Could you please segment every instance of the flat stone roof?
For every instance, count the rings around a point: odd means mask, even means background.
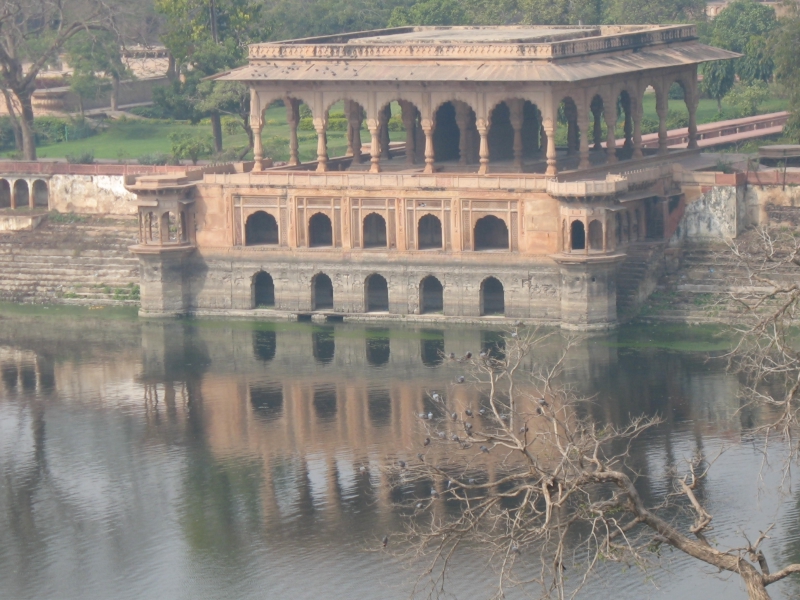
[[[481,44],[504,43],[542,43],[580,38],[599,35],[602,31],[597,27],[578,27],[570,28],[540,27],[459,27],[419,28],[413,31],[402,33],[389,33],[350,40],[350,43],[365,44],[397,44],[466,43]]]

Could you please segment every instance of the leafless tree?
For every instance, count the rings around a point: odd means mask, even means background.
[[[105,30],[120,33],[124,28],[121,22],[127,17],[134,23],[134,13],[144,9],[148,2],[124,2],[120,0],[0,0],[0,86],[3,90],[6,106],[16,130],[25,160],[36,160],[36,149],[33,125],[32,97],[36,87],[36,78],[47,65],[55,60],[67,41],[81,31]]]
[[[551,334],[515,329],[506,336],[504,352],[452,359],[463,363],[473,384],[483,388],[488,398],[481,415],[454,412],[441,395],[431,393],[431,400],[439,404],[438,416],[432,412],[419,415],[425,431],[418,458],[391,465],[389,475],[396,486],[429,491],[401,503],[410,514],[402,540],[395,540],[388,549],[425,564],[425,574],[418,585],[429,585],[433,596],[443,593],[447,571],[463,549],[484,551],[497,573],[496,597],[503,597],[510,587],[520,586],[542,598],[564,598],[578,595],[599,563],[612,561],[648,567],[662,546],[668,546],[715,568],[740,575],[751,599],[767,599],[767,586],[800,571],[800,564],[792,564],[772,573],[760,548],[768,533],[762,532],[737,548],[720,548],[710,535],[713,519],[699,491],[715,459],[699,455],[668,474],[672,490],[656,504],[649,504],[636,488],[637,474],[629,462],[632,442],[661,421],[657,418],[634,416],[622,427],[597,422],[588,415],[586,403],[562,382],[561,371],[574,340],[569,342],[555,364],[530,367],[532,352]]]

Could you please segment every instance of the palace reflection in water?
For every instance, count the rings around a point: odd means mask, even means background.
[[[257,597],[292,598],[407,598],[415,577],[393,558],[370,550],[384,534],[403,527],[393,492],[380,467],[398,457],[413,458],[420,449],[420,412],[441,410],[427,398],[435,390],[447,398],[448,410],[476,409],[484,397],[481,390],[456,382],[464,367],[443,355],[473,353],[499,344],[497,332],[473,329],[392,329],[345,325],[267,324],[201,322],[123,323],[88,349],[68,326],[61,335],[35,326],[0,331],[0,582],[0,598],[244,598]],[[642,473],[643,494],[654,499],[664,492],[664,469],[699,447],[717,447],[759,416],[738,411],[737,384],[719,364],[706,362],[707,354],[634,347],[611,337],[594,337],[576,346],[567,363],[567,380],[595,400],[590,407],[597,419],[621,423],[632,413],[663,414],[667,423],[635,446],[631,464]],[[690,590],[741,597],[735,583],[720,582],[679,559],[680,576],[658,577],[659,589],[648,585],[640,573],[623,574],[621,598],[664,597]],[[718,469],[720,497],[712,499],[722,524],[736,515],[725,494],[737,494],[742,460],[759,466],[751,450],[744,450]],[[463,598],[485,597],[491,581],[486,570],[460,569],[450,586]],[[564,340],[556,336],[537,351],[526,368],[556,359]],[[798,554],[797,527],[776,534],[775,552]],[[797,521],[792,508],[784,522]]]

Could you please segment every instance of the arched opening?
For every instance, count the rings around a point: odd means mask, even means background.
[[[312,403],[318,418],[320,421],[327,422],[334,420],[337,412],[337,396],[335,387],[331,386],[320,386],[315,388]]]
[[[385,278],[378,274],[373,274],[366,279],[365,286],[365,302],[366,312],[387,312],[389,309],[388,288],[388,284]]]
[[[0,179],[0,208],[9,208],[11,205],[11,188],[8,180],[4,179]]]
[[[566,136],[563,132],[563,128],[556,136],[556,142],[560,145],[565,143],[567,148],[567,155],[577,154],[579,150],[580,134],[578,124],[578,112],[577,105],[571,97],[565,97],[559,105],[558,116],[558,122],[566,125]]]
[[[274,216],[263,211],[257,211],[248,217],[245,226],[245,245],[249,246],[258,245],[277,245],[279,242],[278,224]]]
[[[437,277],[429,276],[423,279],[420,285],[420,314],[433,313],[439,313],[443,311],[443,286]]]
[[[536,155],[542,148],[540,135],[542,126],[541,112],[537,106],[529,101],[525,101],[523,105],[523,117],[522,130],[523,152],[523,157],[530,157]]]
[[[368,414],[372,425],[376,427],[381,427],[389,425],[391,421],[391,413],[392,409],[391,402],[391,397],[389,391],[384,389],[370,389],[367,396]]]
[[[420,218],[418,222],[418,249],[442,249],[443,245],[442,232],[442,225],[439,218],[431,214],[427,214]]]
[[[387,239],[386,222],[383,216],[376,213],[370,213],[363,220],[363,248],[387,247]]]
[[[269,330],[255,330],[253,333],[253,348],[255,357],[264,362],[270,362],[275,356],[277,343],[275,331]]]
[[[605,127],[604,118],[604,103],[602,97],[598,94],[593,97],[590,104],[590,111],[592,119],[592,137],[591,141],[593,150],[601,150],[603,141],[605,141],[606,134],[604,131]]]
[[[504,102],[502,102],[495,107],[491,113],[490,121],[491,125],[488,134],[489,154],[491,162],[506,160],[510,160],[514,158],[513,146],[514,142],[514,131],[512,126],[509,106]]]
[[[15,183],[13,188],[16,208],[28,208],[30,199],[29,194],[29,187],[27,181],[23,180],[17,180]]]
[[[275,385],[271,386],[250,386],[250,402],[256,416],[267,421],[276,420],[282,416],[283,408],[283,391],[281,387]]]
[[[34,206],[46,208],[49,206],[49,192],[47,182],[40,180],[36,180],[33,184],[33,192]]]
[[[253,308],[262,308],[271,307],[275,306],[274,287],[273,279],[270,274],[263,271],[260,271],[254,275],[252,283]]]
[[[503,315],[505,312],[504,295],[504,288],[501,282],[497,279],[493,277],[489,277],[481,283],[480,295],[481,294],[481,316],[492,315]]]
[[[503,220],[492,215],[479,218],[475,225],[474,232],[474,250],[509,250],[509,241],[508,228]]]
[[[622,148],[625,158],[629,158],[631,154],[633,146],[633,132],[632,109],[631,97],[627,91],[623,90],[619,95],[617,99],[617,138],[620,132],[624,138],[624,142]]]
[[[421,340],[421,358],[424,366],[433,368],[439,366],[444,361],[444,351],[445,347],[444,340],[444,332],[441,330],[422,330],[423,337]]]
[[[366,342],[365,346],[367,362],[372,366],[382,366],[388,363],[390,356],[390,339],[388,334],[388,330],[385,329],[367,330]]]
[[[179,238],[179,230],[177,216],[171,212],[166,212],[161,215],[160,230],[160,235],[161,243],[176,243]]]
[[[326,215],[322,213],[315,213],[309,220],[309,247],[332,247],[333,243],[332,226],[330,218]]]
[[[333,327],[326,327],[312,333],[312,353],[316,361],[322,364],[328,364],[333,361],[335,354],[335,340]]]
[[[434,158],[435,162],[453,161],[459,159],[460,155],[459,149],[460,145],[460,133],[456,118],[456,110],[453,102],[446,102],[440,106],[435,115],[435,126],[433,134]]]
[[[323,273],[320,273],[314,276],[312,283],[312,310],[332,310],[334,306],[333,286],[330,277]]]
[[[574,220],[571,225],[571,250],[582,250],[586,249],[586,241],[585,228],[583,222],[579,220]]]
[[[589,243],[589,250],[603,250],[603,228],[601,222],[596,219],[590,222],[588,231]]]

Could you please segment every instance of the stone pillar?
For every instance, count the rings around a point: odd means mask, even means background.
[[[10,188],[10,209],[17,209],[17,190],[16,181],[12,180],[9,180]]]
[[[140,259],[140,315],[150,317],[170,317],[181,316],[187,312],[185,282],[186,263],[194,248],[160,248],[152,246],[148,248],[133,248],[132,252]]]
[[[541,151],[546,152],[547,146],[547,134],[544,127],[543,118],[540,122],[539,143],[538,150]]]
[[[593,150],[600,150],[602,147],[602,106],[598,104],[592,105],[593,125]]]
[[[300,164],[299,157],[299,146],[297,134],[299,119],[299,101],[292,98],[285,98],[285,104],[290,136],[289,141],[289,157],[288,166],[295,166]]]
[[[667,128],[668,106],[668,99],[667,94],[656,90],[656,109],[659,120],[658,137],[658,141],[659,153],[666,153],[668,150],[668,132]]]
[[[362,161],[362,147],[361,130],[363,119],[362,109],[360,105],[353,101],[349,101],[349,108],[347,113],[348,125],[348,151],[353,158],[353,164],[360,164]]]
[[[425,150],[424,154],[425,160],[425,164],[424,173],[430,174],[434,172],[434,166],[435,154],[433,140],[434,125],[432,120],[428,119],[423,119],[421,124],[425,137]]]
[[[479,174],[487,174],[489,169],[489,148],[488,137],[489,127],[487,121],[484,119],[478,119],[476,125],[480,137],[479,156]]]
[[[379,115],[379,128],[380,150],[380,155],[382,159],[391,160],[390,149],[389,122],[391,118],[391,105],[387,104],[381,111]]]
[[[624,115],[624,136],[625,140],[624,143],[623,148],[627,149],[631,148],[633,144],[632,137],[632,108],[630,98],[627,106],[623,105]]]
[[[578,120],[578,128],[580,133],[579,146],[579,157],[580,155],[579,169],[588,169],[591,165],[589,155],[589,122],[588,113],[584,112]]]
[[[577,118],[577,109],[568,104],[565,109],[568,125],[567,139],[568,149],[567,155],[572,155],[578,153],[579,137]]]
[[[607,164],[612,164],[617,162],[616,151],[616,129],[617,117],[616,104],[604,108],[604,116],[607,128],[607,136],[606,140],[607,154]]]
[[[259,172],[263,170],[263,152],[262,137],[263,119],[258,115],[250,114],[250,124],[253,135],[253,144],[254,162],[253,171]]]
[[[641,100],[637,99],[635,103],[632,107],[633,127],[632,141],[633,145],[633,159],[639,159],[643,157],[642,144],[641,124],[643,116],[643,112]]]
[[[555,141],[555,128],[552,121],[549,121],[544,127],[547,142],[546,149],[546,154],[547,168],[545,174],[548,176],[555,176],[558,174],[557,163],[557,153]]]
[[[314,118],[313,121],[318,138],[317,145],[317,159],[318,163],[316,171],[319,172],[325,172],[328,170],[327,165],[328,158],[327,151],[326,128],[327,130],[327,118]]]
[[[380,132],[380,122],[375,119],[368,119],[368,127],[371,138],[370,150],[371,160],[370,173],[379,173],[381,170],[380,163],[381,155]]]
[[[510,114],[510,120],[513,131],[513,152],[514,160],[513,164],[515,169],[522,170],[523,162],[523,149],[522,130],[524,117],[523,112],[523,100],[516,99],[507,102]]]
[[[469,119],[469,115],[470,107],[461,102],[455,102],[456,115],[455,116],[457,125],[459,129],[459,165],[467,165],[469,161],[469,137],[468,133]]]
[[[699,96],[697,93],[696,71],[691,85],[685,87],[687,88],[684,93],[689,114],[688,133],[688,148],[697,148],[697,126],[696,113],[699,101]]]
[[[406,101],[400,101],[402,113],[402,119],[404,127],[406,131],[406,165],[412,165],[416,163],[416,126],[417,110],[412,104]]]

